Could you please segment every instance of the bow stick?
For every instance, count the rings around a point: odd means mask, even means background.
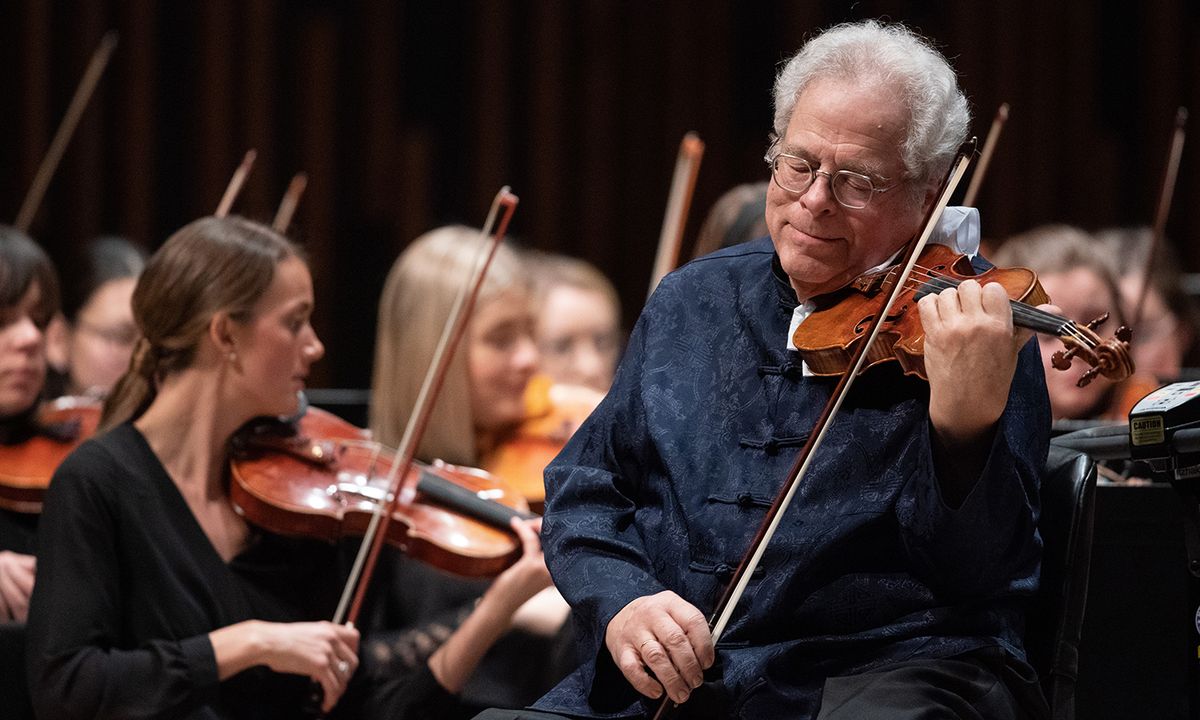
[[[43,197],[82,115],[86,108],[94,91],[106,68],[118,42],[118,34],[114,31],[109,31],[103,37],[94,53],[76,90],[46,154],[22,203],[15,222],[15,227],[23,232],[27,232],[41,203]]]
[[[501,212],[496,233],[486,245],[470,279],[460,290],[443,330],[396,454],[400,461],[392,463],[385,485],[389,490],[386,511],[377,503],[333,620],[334,624],[355,623],[386,535],[387,528],[393,514],[400,505],[411,503],[416,493],[415,483],[406,481],[416,450],[430,418],[435,400],[441,388],[455,350],[465,333],[467,322],[491,262],[503,239],[518,201],[506,185],[496,195],[480,237],[487,239]]]
[[[307,173],[300,172],[293,177],[282,199],[272,224],[272,228],[281,234],[286,234],[298,204],[307,186]]]
[[[674,172],[648,293],[653,293],[662,277],[677,267],[686,222],[705,145],[694,132],[689,132],[682,138]]]
[[[1171,205],[1185,138],[1185,127],[1188,115],[1187,108],[1179,107],[1176,114],[1174,130],[1154,223],[1151,245],[1146,258],[1142,282],[1130,325],[1133,329],[1138,327],[1152,278],[1152,274],[1159,248],[1164,243],[1165,229]]]
[[[967,207],[975,207],[975,201],[980,187],[985,176],[997,143],[1009,115],[1009,106],[1006,101],[1000,105],[991,125],[980,156],[963,201],[963,205]]]
[[[220,218],[226,217],[231,209],[256,159],[256,150],[250,149],[245,154],[241,162],[231,178],[215,212],[214,216]]]

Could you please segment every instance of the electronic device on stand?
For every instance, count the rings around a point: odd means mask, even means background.
[[[1136,404],[1130,413],[1128,424],[1104,426],[1075,431],[1052,439],[1052,443],[1085,453],[1097,460],[1122,460],[1132,463],[1129,474],[1171,484],[1181,501],[1187,567],[1189,617],[1177,621],[1187,623],[1186,630],[1192,649],[1187,688],[1190,719],[1200,720],[1200,380],[1167,385],[1152,392]]]

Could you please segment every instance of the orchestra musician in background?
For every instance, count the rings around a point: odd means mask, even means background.
[[[693,252],[693,258],[701,257],[717,250],[747,242],[768,235],[765,220],[765,210],[768,182],[739,184],[723,193],[710,209],[701,225]]]
[[[104,398],[128,367],[138,332],[132,318],[131,298],[137,279],[145,264],[145,254],[129,241],[119,237],[99,237],[86,243],[79,255],[63,265],[62,314],[51,324],[49,344],[50,362],[56,376],[50,384],[50,396],[69,395]]]
[[[588,387],[602,394],[608,390],[622,349],[621,309],[618,295],[610,280],[592,265],[580,259],[548,253],[525,251],[522,256],[533,282],[535,315],[534,334],[539,352],[541,372],[558,384]]]
[[[517,251],[501,245],[488,269],[461,345],[452,362],[415,456],[426,461],[443,460],[457,465],[486,468],[530,414],[530,387],[538,371],[539,356],[533,334],[534,320],[530,282]],[[454,299],[474,267],[483,244],[477,229],[448,225],[416,238],[392,265],[380,299],[373,375],[370,428],[374,439],[392,448],[399,444]],[[566,670],[553,674],[563,664],[547,660],[546,653],[569,652],[559,635],[568,607],[551,587],[543,565],[543,586],[547,589],[528,602],[529,594],[510,607],[508,616],[494,620],[500,647],[494,650],[468,684],[463,676],[445,690],[461,694],[463,710],[494,705],[519,707],[531,702]],[[399,558],[394,571],[391,624],[396,633],[379,633],[365,645],[369,671],[387,675],[423,662],[471,611],[481,594],[486,599],[495,587],[486,581],[462,579],[407,558]],[[548,397],[535,397],[539,412],[547,412]],[[415,635],[411,628],[424,626],[425,630]]]
[[[40,431],[35,420],[47,373],[46,330],[59,307],[59,282],[54,266],[42,249],[25,234],[9,226],[0,226],[0,444],[11,445],[22,443]],[[35,551],[38,515],[0,508],[0,622],[25,620],[36,571]]]
[[[1199,328],[1196,304],[1183,287],[1181,265],[1169,242],[1164,242],[1158,249],[1151,273],[1149,287],[1143,291],[1149,252],[1153,244],[1153,230],[1148,227],[1134,228],[1108,228],[1095,233],[1096,255],[1109,264],[1110,271],[1117,280],[1124,317],[1134,325],[1133,359],[1139,372],[1160,384],[1178,381],[1185,363],[1195,361],[1195,346]],[[1143,304],[1139,317],[1134,318],[1139,300]]]
[[[1066,316],[1086,323],[1109,313],[1108,319],[1094,329],[1102,335],[1110,335],[1118,327],[1127,324],[1116,283],[1107,263],[1098,252],[1094,239],[1086,232],[1076,227],[1056,224],[1040,226],[1005,240],[995,252],[993,259],[998,265],[1026,267],[1036,272],[1041,286]],[[1099,377],[1084,388],[1077,387],[1075,374],[1052,370],[1052,355],[1062,347],[1054,337],[1041,336],[1039,342],[1054,421],[1123,417],[1122,413],[1113,407],[1118,385]]]

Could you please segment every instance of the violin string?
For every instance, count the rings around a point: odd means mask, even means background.
[[[1019,321],[1024,321],[1028,326],[1037,321],[1043,327],[1047,325],[1057,325],[1056,335],[1070,337],[1084,347],[1093,348],[1099,345],[1094,339],[1080,331],[1074,321],[1039,309],[1019,301],[1010,300],[1014,316]],[[960,282],[948,277],[935,274],[931,269],[919,265],[914,267],[914,271],[906,285],[915,292],[920,290],[923,286],[930,286],[934,291],[958,286]]]
[[[1068,336],[1089,348],[1097,347],[1098,343],[1078,329],[1078,325],[1072,320],[1034,307],[1020,301],[1010,300],[1015,318],[1027,322],[1039,322],[1044,325],[1057,324],[1059,329],[1057,334]],[[959,286],[960,281],[936,273],[931,269],[917,264],[906,285],[915,292],[920,290],[923,285],[938,290]],[[915,278],[918,284],[914,284]]]
[[[1086,347],[1091,348],[1098,346],[1097,342],[1091,337],[1079,330],[1078,325],[1071,320],[1038,309],[1017,301],[1010,301],[1013,309],[1014,318],[1027,324],[1039,321],[1043,323],[1058,323],[1057,335],[1069,337]],[[951,287],[957,287],[959,283],[951,279],[937,276],[933,276],[925,284],[937,290],[941,290]],[[920,287],[913,287],[915,291]]]
[[[1072,320],[1039,309],[1017,300],[1010,300],[1015,315],[1023,319],[1038,320],[1050,322],[1056,322],[1064,326],[1074,325]],[[959,286],[960,282],[948,277],[927,272],[919,276],[926,282],[922,283],[938,290]],[[910,278],[910,285],[912,277],[919,275],[915,271]],[[919,285],[912,288],[916,290],[922,289]]]
[[[365,485],[370,486],[371,480],[375,475],[377,465],[382,449],[382,444],[377,442],[371,441],[371,450],[370,461],[368,465],[368,469],[365,480]],[[381,501],[386,502],[389,498],[384,497]]]

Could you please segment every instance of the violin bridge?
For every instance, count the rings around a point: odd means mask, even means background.
[[[856,290],[866,295],[873,295],[885,288],[885,283],[890,286],[887,282],[893,270],[884,270],[861,275],[852,281],[852,287]]]

